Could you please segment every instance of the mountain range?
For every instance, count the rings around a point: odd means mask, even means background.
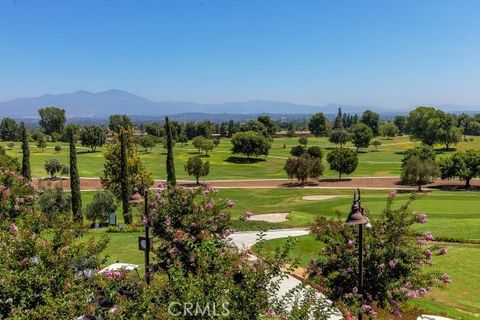
[[[406,112],[405,108],[369,106],[340,105],[332,103],[322,106],[317,106],[265,100],[256,100],[237,102],[211,103],[199,103],[184,101],[166,101],[158,102],[121,90],[114,89],[96,93],[82,90],[71,93],[66,93],[54,95],[48,94],[37,97],[21,98],[0,102],[0,117],[27,118],[38,117],[38,109],[47,106],[56,106],[65,109],[69,118],[78,117],[89,117],[94,118],[103,117],[113,114],[127,114],[133,116],[152,116],[175,115],[187,113],[220,114],[257,114],[261,113],[276,114],[309,114],[320,112],[327,114],[335,114],[340,106],[343,112],[352,113],[360,113],[369,108],[381,114],[397,114]],[[480,110],[480,106],[440,105],[445,111],[456,112]]]

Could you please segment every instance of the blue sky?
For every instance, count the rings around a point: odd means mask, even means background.
[[[0,0],[0,100],[51,93],[71,92],[82,89],[96,92],[113,88],[125,90],[156,100],[186,100],[198,102],[219,102],[237,100],[264,99],[321,105],[329,103],[394,106],[410,106],[422,104],[443,103],[480,105],[480,1],[452,0],[345,1],[231,0],[173,1],[115,0]]]

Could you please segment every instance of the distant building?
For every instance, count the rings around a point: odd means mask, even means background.
[[[295,131],[295,132],[294,136],[299,137],[304,136],[308,136],[312,133],[309,131]],[[272,136],[275,137],[286,137],[288,136],[288,132],[284,130],[277,132]]]

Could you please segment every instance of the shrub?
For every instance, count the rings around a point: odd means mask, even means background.
[[[323,173],[324,167],[322,163],[321,158],[315,158],[307,154],[296,157],[290,157],[286,162],[284,169],[290,179],[295,178],[303,184],[310,178],[316,178],[320,177]]]
[[[105,191],[100,191],[95,193],[93,197],[92,202],[87,206],[86,213],[86,217],[93,222],[98,221],[102,224],[107,224],[108,222],[110,213],[115,212],[117,207],[114,194],[107,190]]]
[[[309,278],[326,288],[327,296],[337,302],[348,306],[356,312],[361,311],[375,315],[369,310],[375,307],[386,308],[399,315],[399,303],[412,298],[420,297],[430,291],[433,286],[441,286],[449,281],[448,276],[425,270],[424,266],[431,265],[433,253],[440,254],[445,253],[431,244],[433,237],[428,231],[421,237],[416,237],[413,228],[414,223],[426,223],[427,218],[425,214],[411,212],[411,202],[418,197],[414,194],[409,201],[399,207],[392,204],[396,194],[392,191],[388,198],[386,207],[378,219],[371,220],[372,228],[364,231],[364,299],[364,305],[360,305],[360,297],[358,293],[358,247],[356,237],[358,230],[349,226],[344,222],[344,218],[337,213],[337,219],[332,220],[319,216],[311,230],[315,237],[326,245],[319,258],[311,262],[309,269]]]
[[[59,160],[53,158],[45,161],[44,167],[46,172],[50,175],[51,179],[57,178],[56,177],[56,175],[59,174],[68,175],[69,171],[68,167],[60,163]]]
[[[14,148],[15,144],[13,142],[9,142],[7,145],[10,150],[12,150]]]
[[[66,215],[71,209],[71,198],[69,194],[65,193],[61,187],[45,189],[38,199],[38,204],[41,212],[47,215],[51,219],[55,218],[58,215]]]
[[[54,148],[55,152],[57,152],[57,153],[61,151],[62,149],[63,148],[59,145],[56,145]]]
[[[306,153],[306,148],[302,145],[298,145],[291,148],[290,154],[293,156],[298,157]]]

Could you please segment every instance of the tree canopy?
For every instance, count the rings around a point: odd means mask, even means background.
[[[248,131],[244,132],[239,132],[234,134],[231,139],[231,142],[233,146],[231,150],[234,153],[238,153],[246,155],[248,159],[252,156],[268,155],[271,145],[269,140],[261,134],[257,132],[253,131]]]
[[[58,134],[58,135],[62,134],[66,120],[65,111],[66,110],[55,107],[45,107],[47,108],[42,108],[38,110],[41,119],[39,123],[42,128],[44,133],[53,137],[52,134]]]

